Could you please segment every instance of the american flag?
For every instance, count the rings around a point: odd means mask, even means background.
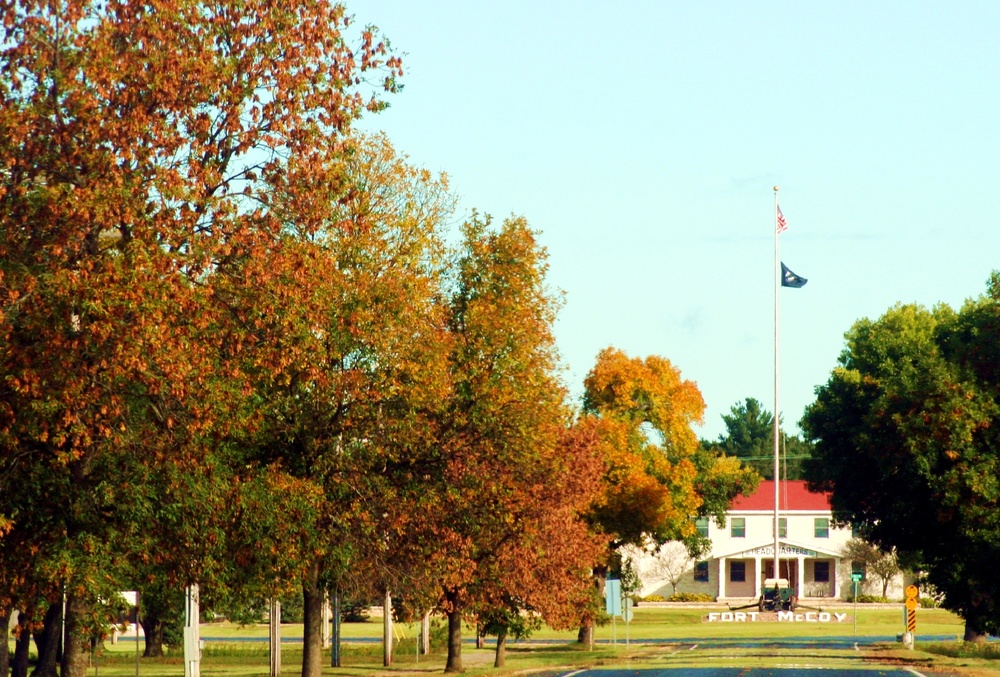
[[[788,229],[786,220],[781,211],[780,206],[776,206],[777,208],[777,227],[777,233],[781,233]]]

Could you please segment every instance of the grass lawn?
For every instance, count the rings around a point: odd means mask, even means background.
[[[1000,675],[1000,660],[989,660],[976,656],[944,656],[926,652],[920,637],[960,638],[964,627],[961,619],[943,609],[917,611],[917,649],[910,652],[894,641],[868,647],[821,651],[799,648],[716,648],[698,643],[705,638],[736,639],[825,637],[851,637],[854,633],[853,606],[830,608],[849,617],[842,623],[705,623],[708,611],[722,611],[726,608],[655,607],[639,606],[628,628],[628,646],[624,622],[597,628],[595,649],[589,652],[575,643],[576,631],[556,631],[546,628],[534,635],[531,642],[510,642],[505,669],[493,669],[494,648],[477,649],[470,643],[463,645],[463,662],[466,674],[554,673],[589,667],[665,668],[670,667],[771,667],[783,665],[807,665],[831,669],[875,667],[889,665],[913,668],[927,675]],[[417,626],[397,625],[393,668],[382,668],[381,617],[365,623],[342,624],[342,669],[324,668],[324,674],[355,677],[378,675],[425,675],[444,671],[443,634],[429,657],[415,655]],[[243,627],[225,623],[203,624],[201,633],[206,642],[200,669],[204,677],[265,677],[270,673],[266,625]],[[901,608],[876,608],[859,605],[857,632],[859,636],[894,637],[903,630]],[[116,645],[106,644],[104,651],[95,658],[93,676],[124,677],[136,674],[134,641],[122,640]],[[180,654],[161,659],[140,659],[138,671],[142,677],[183,677],[184,667]],[[300,673],[302,644],[287,642],[282,645],[282,674],[291,677]],[[302,638],[302,625],[284,624],[281,631],[284,639]],[[473,638],[473,629],[466,629],[465,638]],[[329,666],[329,652],[324,654],[324,665]]]

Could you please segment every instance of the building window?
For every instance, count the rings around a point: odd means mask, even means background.
[[[830,578],[830,563],[827,561],[816,561],[814,564],[814,582],[829,582]]]
[[[817,538],[829,538],[829,518],[815,518],[814,523],[814,536]]]
[[[851,562],[851,568],[852,578],[854,574],[861,574],[861,580],[865,580],[866,576],[865,566],[864,562],[858,561],[856,560]]]
[[[696,529],[699,535],[704,537],[708,537],[709,529],[709,519],[706,517],[700,517],[695,520]]]
[[[742,561],[734,561],[730,563],[730,582],[745,582],[746,578],[746,563]]]
[[[779,517],[778,529],[779,533],[779,537],[783,538],[787,538],[787,518]],[[773,519],[772,521],[772,536],[773,534]]]
[[[694,582],[709,582],[709,563],[706,561],[696,562],[694,569]]]
[[[740,517],[738,518],[735,517],[731,519],[731,538],[744,538],[746,535],[746,529],[745,518]]]

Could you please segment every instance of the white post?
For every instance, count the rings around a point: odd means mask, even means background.
[[[384,628],[383,626],[384,638],[383,644],[384,646],[384,667],[390,667],[392,663],[393,644],[392,627],[392,604],[390,591],[386,588],[383,606],[384,618]]]
[[[780,414],[779,401],[779,301],[780,275],[778,204],[778,186],[774,186],[774,339],[774,401],[773,424],[774,448],[773,470],[774,488],[774,578],[780,578],[779,554],[779,517],[780,507],[779,500],[780,496],[779,487],[780,482],[779,469],[779,418]]]
[[[200,642],[199,627],[200,603],[199,588],[196,583],[187,588],[186,593],[184,639],[184,655],[185,677],[200,677]]]
[[[271,677],[279,677],[281,670],[281,648],[280,644],[281,640],[280,631],[281,606],[279,600],[273,599],[270,606],[269,631],[270,653],[270,673]]]
[[[726,558],[721,556],[718,560],[719,590],[719,597],[727,597],[726,578]]]
[[[430,652],[430,613],[428,610],[423,616],[421,623],[421,651],[424,655],[428,655]]]
[[[324,593],[321,622],[322,625],[321,638],[322,647],[327,648],[331,646],[332,631],[331,624],[331,610],[329,593]]]

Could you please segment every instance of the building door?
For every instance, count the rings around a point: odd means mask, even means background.
[[[779,578],[784,578],[789,582],[789,586],[795,588],[797,584],[798,560],[783,559],[779,560],[780,574]],[[773,578],[774,566],[773,559],[764,560],[764,579]]]

